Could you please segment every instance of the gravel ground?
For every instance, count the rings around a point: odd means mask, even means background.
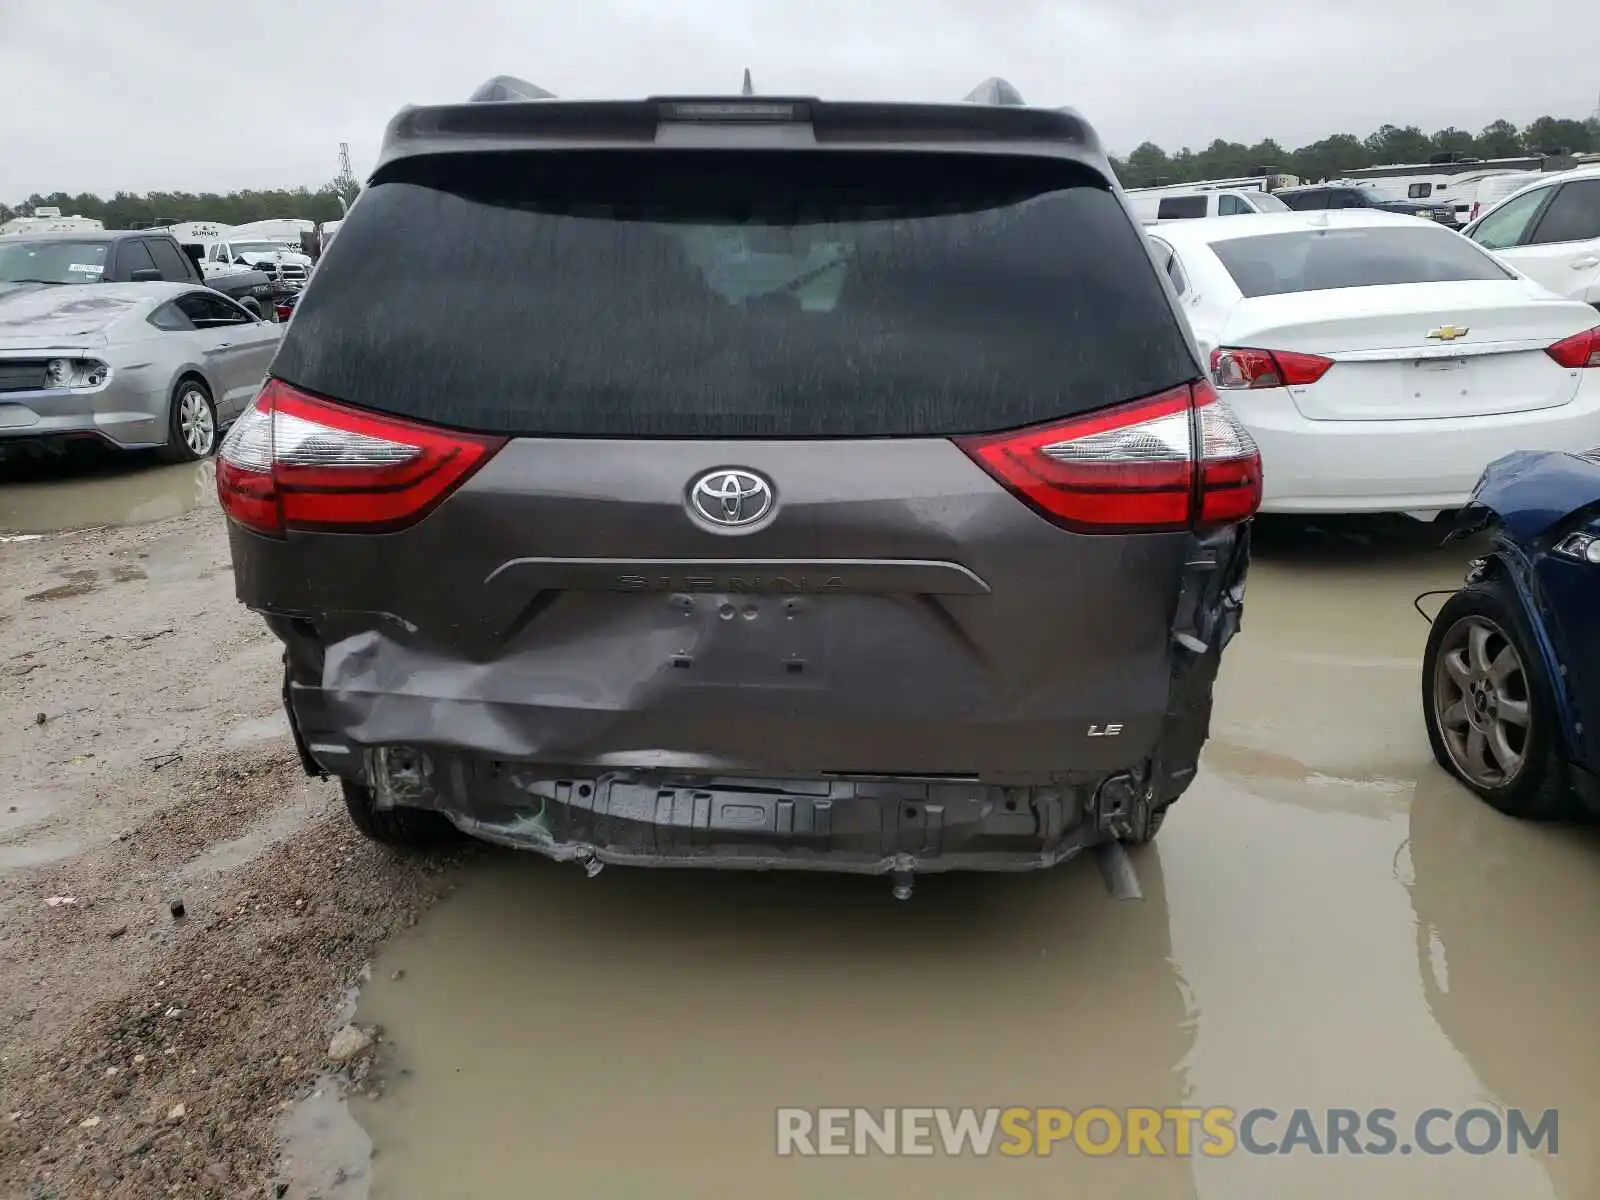
[[[304,777],[278,714],[278,646],[234,598],[222,519],[211,510],[152,525],[0,543],[0,842],[0,1196],[21,1198],[294,1196],[277,1174],[276,1127],[284,1109],[331,1069],[371,1090],[366,1053],[336,1065],[329,1061],[330,1040],[373,949],[449,889],[451,858],[402,859],[364,841],[347,825],[335,787]]]

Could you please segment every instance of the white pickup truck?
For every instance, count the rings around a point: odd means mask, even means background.
[[[207,277],[232,273],[241,270],[260,270],[283,282],[293,285],[303,285],[309,275],[312,263],[309,257],[281,243],[262,239],[229,240],[226,233],[221,239],[204,242],[205,253],[201,266]]]

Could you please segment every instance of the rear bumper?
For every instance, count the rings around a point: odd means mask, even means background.
[[[537,647],[501,637],[480,653],[443,649],[399,618],[372,611],[263,615],[286,649],[285,705],[308,771],[362,783],[386,806],[436,810],[469,834],[566,860],[643,865],[866,872],[1042,869],[1104,840],[1137,836],[1149,814],[1175,801],[1191,783],[1209,726],[1213,685],[1223,649],[1239,627],[1249,543],[1247,525],[1193,535],[1176,585],[1168,645],[1113,667],[1159,664],[1161,675],[1116,717],[1057,709],[1040,721],[975,690],[957,707],[916,683],[893,653],[835,655],[839,671],[892,673],[903,690],[863,704],[859,688],[834,685],[811,691],[726,681],[697,689],[679,684],[652,656],[683,643],[617,626],[630,636],[561,637],[555,622]],[[261,546],[234,528],[235,573],[242,598],[288,575],[266,577],[258,567],[292,545]],[[712,633],[726,627],[716,612],[737,600],[755,610],[780,596],[710,596]],[[669,611],[688,626],[702,597],[684,594]],[[1076,688],[1091,705],[1105,680],[1079,675]],[[858,599],[846,595],[829,613],[846,616]],[[625,610],[640,617],[654,613],[653,604]]]
[[[321,687],[285,680],[284,701],[306,771],[356,781],[371,789],[380,808],[402,807],[436,811],[468,835],[564,861],[645,866],[813,870],[865,874],[954,871],[1022,871],[1047,868],[1099,843],[1139,836],[1154,812],[1171,804],[1189,787],[1209,727],[1212,688],[1222,645],[1237,627],[1238,608],[1203,627],[1212,642],[1204,654],[1186,655],[1176,672],[1156,744],[1113,768],[1062,770],[1049,782],[1014,782],[967,777],[728,771],[673,762],[686,756],[659,753],[661,767],[557,764],[437,742],[356,742],[333,716],[337,706]],[[433,737],[443,733],[453,718],[440,714]],[[490,713],[475,714],[480,733]]]
[[[1584,379],[1575,398],[1566,405],[1532,412],[1433,420],[1359,421],[1309,420],[1299,415],[1290,399],[1280,392],[1230,393],[1227,401],[1254,436],[1262,452],[1265,489],[1263,513],[1381,513],[1454,509],[1464,506],[1486,465],[1514,449],[1585,451],[1600,445],[1600,379]]]
[[[954,870],[1018,871],[1048,867],[1102,841],[1138,830],[1152,807],[1168,805],[1186,788],[1205,728],[1189,717],[1171,726],[1172,760],[1145,757],[1123,769],[1063,773],[1061,782],[1016,784],[946,776],[848,775],[693,767],[685,756],[660,753],[661,767],[550,763],[433,741],[364,743],[350,740],[330,715],[329,695],[318,687],[288,683],[285,704],[307,771],[356,781],[371,789],[379,806],[434,810],[474,837],[567,861],[657,866],[818,870],[865,874]],[[1209,711],[1209,678],[1203,705]]]
[[[0,446],[35,439],[48,440],[88,436],[98,438],[116,448],[129,450],[156,447],[165,443],[166,393],[129,392],[114,386],[110,389],[55,389],[43,391],[9,392],[0,395]]]

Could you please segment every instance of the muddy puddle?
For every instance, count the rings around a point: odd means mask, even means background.
[[[13,871],[49,865],[65,861],[82,852],[88,843],[81,839],[31,839],[26,841],[0,843],[0,878]]]
[[[35,825],[58,813],[66,802],[68,793],[41,788],[8,788],[0,799],[0,836]]]
[[[379,956],[358,1015],[386,1029],[383,1098],[351,1102],[364,1135],[346,1133],[325,1113],[318,1153],[343,1150],[347,1183],[326,1195],[418,1200],[529,1194],[805,1198],[819,1195],[1253,1197],[1589,1198],[1600,1194],[1599,975],[1593,950],[1593,913],[1600,908],[1600,839],[1587,832],[1510,823],[1456,788],[1432,763],[1421,724],[1416,666],[1428,628],[1412,598],[1457,582],[1467,550],[1353,542],[1301,532],[1268,538],[1251,578],[1244,634],[1228,651],[1205,768],[1153,848],[1133,854],[1145,899],[1114,901],[1089,858],[1033,876],[929,878],[902,904],[881,880],[606,870],[597,877],[527,856],[490,852],[468,869],[459,891]],[[1283,1118],[1256,1133],[1274,1144],[1294,1109],[1394,1109],[1406,1135],[1427,1108],[1559,1110],[1559,1154],[1342,1155],[1092,1156],[1066,1143],[1048,1157],[778,1157],[776,1108],[1014,1106],[1272,1108]],[[362,1173],[347,1165],[368,1136],[375,1154]]]
[[[215,506],[215,466],[212,460],[173,466],[146,454],[114,456],[108,453],[33,461],[0,462],[0,534],[42,534],[101,526],[142,524],[174,517],[198,507]]]
[[[279,709],[264,716],[242,720],[223,735],[223,745],[230,747],[236,747],[252,745],[278,738],[291,738],[291,730],[285,713]]]

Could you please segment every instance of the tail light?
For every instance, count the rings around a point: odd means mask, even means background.
[[[1134,532],[1187,529],[1195,525],[1240,521],[1253,515],[1262,500],[1261,456],[1252,437],[1205,382],[1180,386],[1152,397],[1056,424],[1008,433],[958,438],[956,444],[999,482],[1056,524],[1082,532]]]
[[[216,475],[220,505],[231,519],[260,533],[279,537],[290,530],[382,532],[416,524],[502,447],[506,439],[459,433],[357,410],[301,393],[279,380],[269,379],[253,405],[236,423],[218,450]]]
[[[1286,351],[1223,347],[1212,351],[1210,372],[1219,390],[1248,390],[1310,385],[1318,381],[1335,363],[1327,357]]]
[[[1480,211],[1481,205],[1475,201],[1471,206],[1469,214],[1468,221],[1469,222],[1476,219]]]
[[[275,305],[276,316],[279,322],[285,322],[289,320],[293,312],[293,305],[280,302]]]
[[[1563,367],[1574,368],[1600,367],[1600,326],[1566,338],[1547,348],[1546,353]]]

